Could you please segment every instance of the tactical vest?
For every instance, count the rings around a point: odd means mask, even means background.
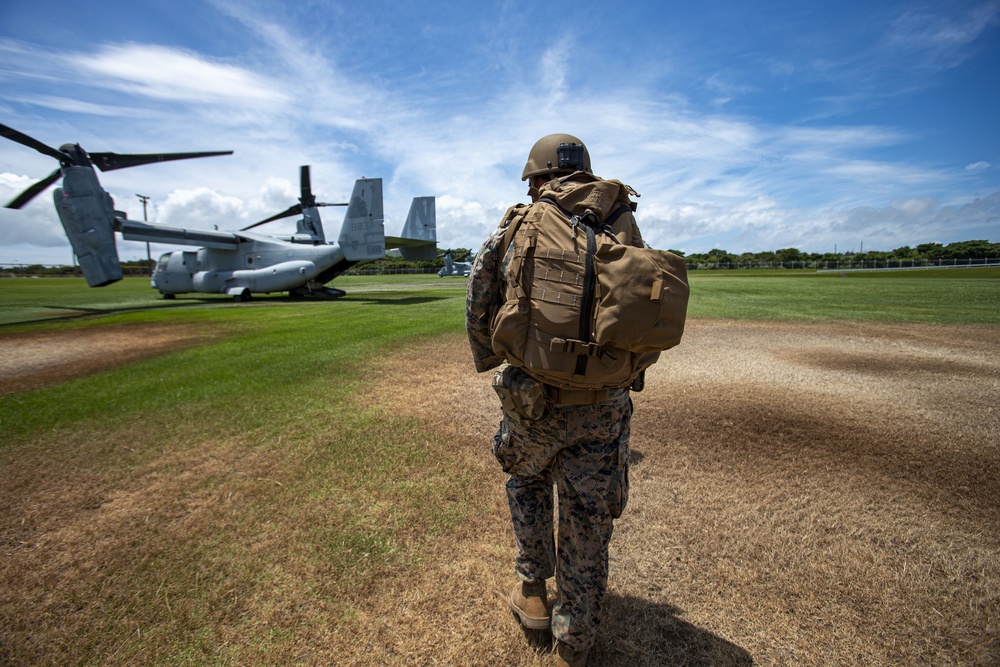
[[[541,381],[559,387],[594,390],[629,386],[646,367],[657,361],[659,352],[677,345],[682,337],[689,294],[684,261],[677,255],[639,245],[629,187],[618,181],[600,179],[580,171],[570,176],[546,183],[534,204],[511,208],[505,221],[508,227],[502,242],[501,273],[506,286],[504,302],[495,315],[491,333],[493,350]]]

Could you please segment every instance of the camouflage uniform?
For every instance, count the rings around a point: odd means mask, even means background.
[[[493,443],[493,453],[510,477],[505,486],[517,547],[515,570],[522,581],[543,581],[555,575],[559,596],[554,606],[551,627],[554,638],[576,651],[587,651],[593,644],[597,632],[608,575],[608,547],[613,529],[613,519],[621,515],[627,501],[630,421],[632,407],[628,389],[610,390],[606,401],[593,405],[553,405],[544,417],[527,425],[515,415],[505,413]],[[497,250],[505,231],[502,225],[486,240],[473,265],[467,297],[467,328],[476,369],[481,372],[499,366],[504,360],[493,351],[490,341],[490,324],[504,296]],[[559,491],[558,551],[555,542],[553,520],[553,483]]]

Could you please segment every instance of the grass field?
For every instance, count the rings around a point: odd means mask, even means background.
[[[526,642],[503,609],[513,551],[503,505],[502,477],[485,452],[497,412],[485,379],[474,374],[463,339],[465,281],[429,276],[342,278],[348,297],[329,303],[263,296],[246,305],[200,294],[165,302],[140,278],[91,291],[80,279],[0,280],[0,664],[548,664]],[[596,655],[597,664],[1000,664],[1000,568],[996,561],[998,439],[1000,268],[836,275],[795,272],[694,272],[688,337],[659,366],[637,404],[633,497],[613,544],[612,596]]]
[[[947,324],[1000,324],[1000,268],[950,269],[822,274],[811,271],[776,270],[691,272],[692,297],[689,314],[694,317],[795,320],[866,320]],[[145,278],[129,278],[104,288],[88,289],[81,278],[52,278],[31,280],[0,280],[0,326],[47,320],[70,320],[135,311],[149,312],[187,310],[202,306],[216,310],[232,302],[224,295],[191,294],[164,301]],[[400,275],[392,276],[349,276],[339,279],[336,284],[350,293],[347,303],[379,298],[379,294],[401,290],[417,298],[428,298],[426,294],[460,296],[466,282],[460,278],[442,279],[434,275]],[[277,295],[258,296],[256,305],[314,306]]]

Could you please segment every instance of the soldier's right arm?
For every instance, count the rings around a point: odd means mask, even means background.
[[[482,372],[500,365],[504,359],[493,351],[491,340],[492,317],[497,310],[503,298],[498,245],[503,241],[504,227],[498,227],[486,240],[476,257],[471,270],[467,293],[466,327],[474,362],[477,372]]]
[[[492,346],[492,330],[493,320],[505,298],[505,287],[502,274],[502,266],[506,249],[531,205],[519,204],[509,207],[500,223],[485,241],[473,264],[467,294],[466,327],[477,371],[482,372],[498,366],[505,361],[504,357],[495,353]]]

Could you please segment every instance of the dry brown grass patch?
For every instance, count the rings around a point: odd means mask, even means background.
[[[693,321],[685,342],[650,373],[647,391],[636,396],[632,498],[612,543],[611,590],[593,662],[600,665],[799,665],[992,664],[1000,658],[1000,567],[996,558],[1000,497],[993,482],[1000,470],[997,403],[1000,382],[999,344],[990,330],[896,325],[814,326]],[[489,439],[499,413],[485,376],[472,376],[464,340],[460,337],[391,360],[379,400],[421,417],[456,441],[453,463],[481,470],[486,514],[418,572],[386,577],[389,595],[372,600],[371,617],[387,619],[362,645],[373,661],[356,654],[350,664],[516,664],[549,664],[550,658],[532,649],[505,608],[511,582],[513,549],[502,488],[503,477],[489,455]]]
[[[665,355],[634,402],[632,498],[613,539],[610,592],[593,661],[594,665],[1000,665],[1000,497],[995,482],[1000,472],[1000,344],[994,330],[903,325],[795,325],[694,320],[681,346]],[[122,467],[98,473],[82,458],[21,458],[4,464],[0,614],[5,624],[0,650],[19,664],[68,664],[78,655],[98,656],[104,665],[142,661],[140,648],[171,636],[200,637],[205,650],[222,664],[449,665],[548,665],[552,658],[531,645],[507,610],[514,554],[501,474],[488,449],[500,412],[486,376],[474,375],[464,336],[456,335],[405,351],[371,369],[378,382],[359,393],[356,404],[370,415],[416,419],[435,459],[391,469],[407,483],[426,484],[452,468],[473,475],[474,485],[447,487],[448,499],[474,512],[458,524],[398,530],[399,559],[368,568],[361,553],[347,573],[332,568],[309,525],[352,519],[374,531],[409,517],[392,488],[326,488],[303,500],[294,491],[295,479],[311,462],[296,459],[281,443],[263,449],[240,441],[192,442],[189,449],[134,461],[121,449]],[[117,636],[122,646],[91,646],[87,636]],[[168,570],[192,563],[188,576]],[[416,443],[399,442],[401,455]]]

